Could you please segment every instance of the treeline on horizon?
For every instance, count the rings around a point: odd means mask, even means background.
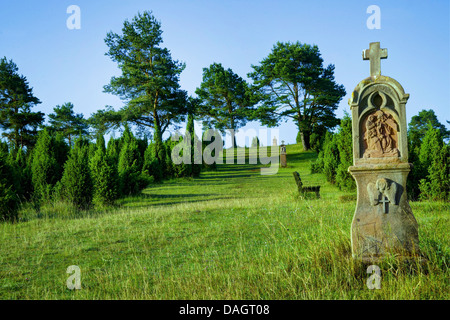
[[[314,150],[319,153],[318,161],[312,165],[313,172],[324,172],[328,180],[342,189],[354,190],[354,182],[346,170],[351,163],[351,120],[347,115],[341,120],[336,117],[335,112],[346,93],[344,87],[334,80],[334,65],[324,66],[318,46],[299,43],[276,43],[268,56],[255,66],[248,76],[254,83],[249,83],[230,69],[217,62],[203,69],[203,79],[193,98],[180,88],[179,77],[186,65],[172,58],[169,49],[162,47],[161,23],[148,11],[124,22],[121,35],[110,31],[104,39],[109,49],[106,54],[118,65],[123,75],[113,78],[103,91],[119,96],[126,104],[120,111],[109,106],[97,111],[86,120],[82,114],[75,113],[73,104],[67,103],[55,107],[45,124],[45,114],[31,110],[42,102],[35,96],[25,76],[20,75],[16,64],[5,57],[0,60],[0,127],[3,139],[0,143],[0,219],[16,221],[19,205],[30,202],[37,211],[44,204],[62,200],[81,209],[89,208],[93,204],[97,206],[111,205],[118,198],[138,193],[150,183],[173,177],[196,177],[202,169],[213,169],[215,165],[173,164],[170,156],[177,142],[163,139],[163,134],[179,128],[187,120],[186,132],[190,133],[191,141],[182,141],[193,146],[198,138],[194,131],[194,120],[203,121],[202,137],[210,130],[217,130],[223,134],[227,128],[236,131],[250,121],[258,121],[264,126],[275,127],[289,118],[299,127],[297,139],[305,151]],[[447,199],[448,195],[448,145],[449,131],[438,121],[432,110],[424,110],[409,125],[410,159],[415,165],[412,175],[411,197]],[[118,129],[124,129],[120,138],[112,137],[106,144],[104,135]],[[140,133],[137,138],[132,129]],[[231,142],[236,146],[234,135]]]

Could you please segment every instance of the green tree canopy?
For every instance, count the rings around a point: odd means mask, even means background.
[[[223,66],[219,63],[213,63],[210,67],[203,69],[203,80],[199,88],[195,90],[200,99],[199,114],[203,116],[208,126],[212,126],[219,130],[223,133],[227,129],[233,130],[232,134],[233,138],[234,146],[236,146],[236,141],[233,133],[253,118],[254,109],[250,89],[246,81],[236,74],[230,69],[225,70]]]
[[[323,62],[318,47],[307,44],[278,42],[273,48],[271,53],[257,66],[252,65],[254,72],[247,75],[254,80],[255,87],[262,102],[257,111],[257,116],[263,125],[275,126],[283,119],[292,119],[298,127],[304,149],[310,150],[310,137],[312,133],[324,127],[330,129],[340,124],[334,113],[346,92],[343,86],[336,83],[334,77],[334,65],[323,66]]]
[[[72,103],[66,103],[61,106],[57,105],[54,109],[54,113],[48,115],[49,118],[50,130],[58,132],[62,134],[68,141],[70,146],[72,146],[72,137],[78,135],[86,135],[88,132],[88,124],[84,118],[83,114],[75,114],[73,110],[74,107]]]
[[[111,32],[107,34],[105,41],[110,51],[106,53],[118,66],[122,72],[121,76],[112,78],[109,85],[104,86],[105,92],[117,95],[127,103],[119,112],[107,112],[97,113],[97,117],[116,124],[120,124],[116,120],[131,122],[139,127],[152,128],[154,132],[154,140],[158,143],[162,143],[162,134],[172,125],[176,125],[185,119],[185,112],[186,92],[180,89],[179,82],[179,76],[184,69],[185,65],[173,59],[168,49],[161,47],[162,39],[161,25],[150,12],[139,13],[131,22],[125,20],[121,35]]]
[[[111,129],[117,128],[122,125],[122,115],[120,112],[116,112],[112,106],[106,106],[104,110],[99,110],[91,115],[91,117],[87,119],[87,122],[90,127],[94,129],[96,135],[100,134],[103,135]]]
[[[38,126],[44,121],[44,114],[41,112],[32,112],[31,109],[36,105],[41,103],[39,99],[35,97],[30,86],[25,76],[18,74],[18,67],[12,60],[8,61],[5,57],[0,60],[0,129],[4,131],[2,135],[8,139],[16,151],[21,147],[32,147],[36,143]]]
[[[450,139],[450,130],[447,130],[445,126],[439,122],[435,113],[432,109],[429,110],[423,110],[419,112],[419,114],[412,117],[410,122],[408,125],[408,138],[413,152],[415,148],[419,148],[426,134],[429,129],[429,123],[433,129],[438,129],[443,139]],[[415,150],[416,152],[419,150]]]

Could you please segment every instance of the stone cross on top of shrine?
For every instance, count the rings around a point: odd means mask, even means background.
[[[363,51],[363,60],[370,60],[370,73],[372,78],[376,78],[381,75],[381,59],[385,59],[389,56],[388,55],[387,49],[381,49],[380,46],[380,42],[373,42],[375,43],[370,43],[370,48]]]

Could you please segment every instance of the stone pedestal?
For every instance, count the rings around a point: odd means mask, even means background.
[[[369,262],[374,262],[383,258],[388,252],[405,257],[413,256],[419,251],[418,225],[407,200],[406,186],[407,176],[411,169],[408,159],[406,114],[405,107],[410,95],[405,93],[403,87],[394,79],[381,75],[379,59],[387,58],[387,49],[380,49],[379,43],[371,43],[369,50],[364,51],[363,58],[371,60],[371,76],[360,82],[355,89],[349,102],[352,112],[353,156],[354,165],[348,169],[356,181],[358,195],[356,208],[351,228],[352,254],[354,258]]]
[[[356,166],[349,167],[349,171],[356,180],[358,193],[357,206],[352,223],[351,230],[352,256],[367,262],[373,262],[383,258],[386,253],[390,253],[402,256],[409,256],[417,252],[419,243],[418,238],[418,226],[408,202],[405,187],[408,174],[411,168],[410,164],[399,163],[395,164],[379,164]]]

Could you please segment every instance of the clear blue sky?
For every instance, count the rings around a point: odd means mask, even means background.
[[[317,44],[326,64],[334,64],[336,81],[346,87],[347,95],[342,101],[336,114],[341,118],[345,110],[349,111],[348,100],[357,83],[369,75],[369,61],[362,61],[362,50],[368,48],[370,42],[380,41],[382,48],[388,48],[389,58],[382,61],[382,73],[399,81],[411,96],[407,106],[407,122],[422,109],[433,109],[442,123],[449,127],[445,120],[450,120],[450,8],[448,0],[419,1],[410,0],[382,1],[354,1],[220,0],[164,0],[153,1],[97,0],[93,1],[75,0],[68,1],[58,0],[36,1],[35,0],[2,1],[0,8],[0,55],[12,60],[18,65],[20,73],[26,76],[36,95],[42,102],[36,109],[49,114],[55,106],[68,102],[74,103],[76,112],[88,116],[108,104],[118,109],[124,104],[116,97],[103,92],[103,86],[109,83],[111,77],[120,73],[116,65],[104,54],[107,50],[104,39],[108,31],[120,33],[124,20],[131,19],[139,11],[150,10],[162,24],[164,44],[171,52],[173,58],[187,63],[181,78],[181,86],[193,96],[202,79],[202,69],[217,61],[246,79],[252,64],[257,64],[268,55],[276,41],[287,41]],[[70,30],[66,27],[67,9],[71,5],[78,5],[81,10],[81,30]],[[381,10],[381,30],[369,30],[365,24],[370,15],[366,11],[369,5],[378,5]],[[280,139],[294,144],[297,130],[292,122],[280,125]],[[258,124],[252,123],[246,127],[259,129]]]

